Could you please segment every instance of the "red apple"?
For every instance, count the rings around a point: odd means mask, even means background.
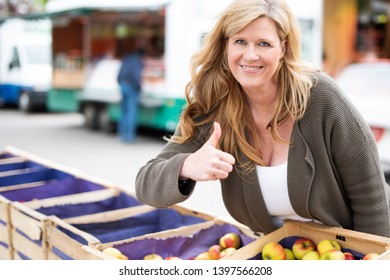
[[[367,254],[361,259],[366,260],[373,260],[379,257],[379,254],[377,253],[372,252]]]
[[[327,239],[325,239],[321,241],[317,244],[317,249],[320,256],[322,255],[327,251],[332,250],[336,250],[341,251],[341,247],[339,243],[335,240]]]
[[[283,247],[277,242],[269,242],[263,247],[262,252],[262,256],[263,260],[285,260],[286,258],[286,253]]]
[[[345,256],[343,252],[338,250],[329,250],[327,251],[321,255],[320,259],[323,260],[345,260]]]
[[[174,256],[168,256],[164,259],[167,260],[183,260],[181,258]]]
[[[211,246],[210,246],[208,251],[209,257],[212,260],[218,260],[220,258],[220,254],[222,250],[222,247],[220,245],[216,244]]]
[[[309,239],[310,238],[301,237],[296,240],[293,245],[292,248],[293,253],[296,259],[301,260],[305,254],[306,254],[311,251],[315,251],[317,249],[316,245],[313,240]]]
[[[231,247],[238,249],[241,245],[241,240],[240,236],[236,233],[226,233],[226,234],[222,236],[219,240],[219,243],[222,248],[223,249]]]
[[[344,252],[345,260],[355,260],[355,258],[353,254],[349,252]]]

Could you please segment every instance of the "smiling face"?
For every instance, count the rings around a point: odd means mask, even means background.
[[[229,38],[227,49],[227,59],[230,70],[235,78],[241,85],[246,93],[255,92],[263,92],[275,88],[275,80],[273,77],[284,54],[284,47],[278,36],[276,25],[274,21],[266,17],[260,17],[249,24],[239,32]]]

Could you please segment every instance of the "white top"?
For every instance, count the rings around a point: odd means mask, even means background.
[[[292,207],[289,197],[288,193],[287,174],[287,161],[281,165],[277,166],[265,167],[257,165],[256,167],[257,173],[259,180],[260,188],[268,211],[272,218],[274,224],[279,227],[283,225],[283,221],[286,219],[308,221],[312,220],[298,216]]]

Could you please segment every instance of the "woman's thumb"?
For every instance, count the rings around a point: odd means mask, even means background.
[[[212,133],[208,141],[208,143],[214,147],[216,147],[219,140],[221,136],[221,128],[219,123],[218,122],[214,122],[214,128]]]

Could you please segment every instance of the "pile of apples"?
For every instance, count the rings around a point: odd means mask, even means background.
[[[203,252],[199,254],[193,258],[190,259],[195,260],[217,260],[234,252],[241,247],[241,240],[240,236],[236,233],[231,232],[225,234],[218,239],[218,244],[214,244],[209,247],[208,251]],[[181,260],[181,258],[176,256],[168,256],[164,258],[160,255],[154,252],[153,253],[145,255],[142,260]],[[102,252],[110,255],[120,260],[128,260],[128,257],[120,252],[117,248],[110,247],[103,250]]]
[[[218,260],[224,257],[233,253],[238,249],[241,247],[241,240],[240,236],[236,233],[227,233],[223,235],[223,236],[219,238],[219,240],[218,244],[214,244],[209,247],[208,251],[203,252],[197,255],[194,259],[195,260]]]
[[[276,242],[269,242],[263,247],[261,255],[264,260],[354,260],[355,256],[349,252],[343,252],[341,247],[339,243],[335,240],[327,239],[322,240],[317,244],[309,238],[303,237],[299,237],[293,244],[291,249],[283,247],[280,243]],[[365,260],[371,260],[377,258],[380,254],[372,252],[371,253],[365,254],[362,259]]]
[[[241,240],[240,236],[236,233],[229,232],[225,234],[218,239],[218,244],[214,244],[209,247],[208,251],[203,252],[197,255],[190,260],[217,260],[232,253],[238,249],[241,245]],[[144,256],[144,260],[163,260],[161,256],[155,253]],[[180,260],[181,258],[174,256],[167,256],[164,260]]]

